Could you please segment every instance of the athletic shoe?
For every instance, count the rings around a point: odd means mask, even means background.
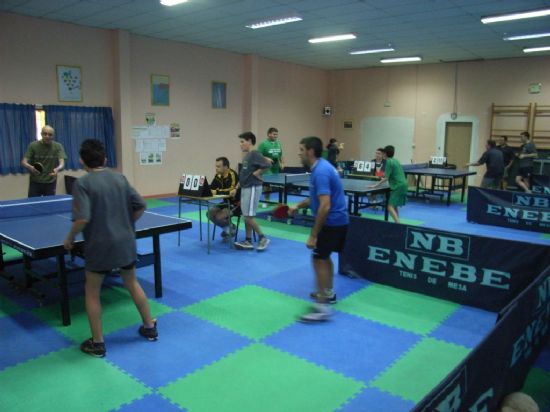
[[[237,249],[242,250],[252,250],[254,247],[252,243],[248,240],[244,240],[246,241],[235,242],[234,244]]]
[[[327,301],[327,303],[332,304],[336,304],[337,302],[336,294],[332,294],[331,296],[326,297]],[[319,300],[319,293],[317,292],[314,292],[310,293],[310,298],[311,298],[317,301]]]
[[[270,242],[269,238],[263,237],[258,241],[257,251],[262,251],[266,249]]]
[[[138,331],[140,335],[144,337],[150,341],[155,341],[158,339],[157,322],[158,321],[154,320],[154,326],[151,328],[146,328],[144,325],[140,326],[139,331]]]
[[[224,241],[228,240],[230,238],[234,237],[234,236],[236,232],[236,226],[233,224],[231,224],[231,225],[227,231],[225,231],[225,230],[221,232],[221,236]]]
[[[315,304],[310,312],[303,315],[299,317],[299,321],[306,323],[312,323],[328,321],[331,316],[331,311],[328,305],[324,304]]]
[[[106,354],[106,348],[104,343],[95,343],[92,338],[89,338],[89,339],[83,342],[80,346],[81,351],[85,353],[95,357],[100,358],[104,357]]]

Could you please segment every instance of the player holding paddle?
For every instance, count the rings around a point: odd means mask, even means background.
[[[316,275],[317,291],[310,295],[317,301],[311,311],[301,316],[300,320],[304,322],[317,322],[329,320],[331,313],[329,303],[336,303],[336,296],[333,290],[333,279],[334,267],[330,256],[332,252],[339,252],[343,250],[349,221],[345,196],[338,172],[329,162],[321,157],[323,149],[322,141],[317,137],[307,137],[301,140],[299,148],[299,155],[303,165],[311,169],[311,175],[309,187],[310,198],[304,200],[295,206],[288,209],[288,213],[291,217],[296,214],[297,209],[310,207],[315,218],[314,225],[306,242],[307,248],[312,249],[312,263]]]
[[[33,197],[55,195],[57,182],[57,175],[64,167],[66,155],[63,146],[59,143],[54,141],[54,137],[55,133],[53,128],[47,125],[42,128],[41,133],[42,139],[38,141],[34,141],[30,143],[24,156],[20,164],[31,172],[28,193],[28,197]]]

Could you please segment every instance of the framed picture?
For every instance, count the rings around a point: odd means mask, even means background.
[[[212,81],[212,108],[217,109],[226,109],[226,90],[227,86],[225,82]]]
[[[170,88],[169,80],[169,76],[163,75],[151,74],[151,104],[154,106],[169,106],[169,86]]]
[[[56,72],[58,95],[58,100],[66,102],[82,102],[82,72],[81,67],[77,66],[57,65],[56,68]]]

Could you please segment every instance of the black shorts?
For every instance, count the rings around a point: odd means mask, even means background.
[[[342,226],[323,226],[317,237],[316,247],[313,251],[312,257],[315,259],[329,259],[331,252],[340,252],[343,250],[345,243],[348,225],[344,225]]]
[[[526,178],[526,179],[530,178],[533,173],[533,167],[520,167],[518,173],[522,178]]]
[[[92,272],[97,273],[103,275],[107,275],[111,274],[112,270],[89,270]],[[130,270],[134,268],[135,266],[135,262],[132,262],[131,264],[124,266],[120,267],[121,270]]]

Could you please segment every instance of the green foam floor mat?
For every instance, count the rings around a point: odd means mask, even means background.
[[[305,301],[277,292],[252,285],[248,285],[186,307],[183,311],[252,339],[262,339],[295,322],[298,316],[309,308],[310,304]]]
[[[141,318],[128,292],[122,288],[114,287],[112,288],[104,288],[101,293],[102,311],[103,331],[105,335],[123,328],[133,325],[137,325],[141,324]],[[70,300],[71,320],[71,326],[62,326],[61,322],[59,304],[54,304],[44,307],[34,309],[33,313],[63,334],[75,342],[79,343],[90,337],[90,332],[87,315],[85,310],[84,295]],[[153,317],[159,316],[170,312],[174,309],[161,304],[153,300],[149,299],[150,309]]]
[[[108,411],[148,394],[151,390],[106,361],[83,355],[77,347],[67,348],[0,371],[0,380],[2,384],[2,395],[0,399],[0,411],[69,411],[73,412]]]
[[[353,294],[339,302],[337,309],[341,311],[397,328],[422,335],[428,334],[444,320],[459,308],[458,304],[434,298],[424,295],[413,293],[383,285],[373,284]]]
[[[457,366],[469,353],[468,348],[431,338],[425,338],[379,376],[369,383],[374,387],[414,402],[419,402]],[[414,379],[420,375],[423,379]]]
[[[362,383],[296,357],[262,344],[253,344],[185,377],[178,380],[159,390],[161,394],[180,406],[194,412],[235,412],[307,411],[326,412],[335,410],[364,387]]]

